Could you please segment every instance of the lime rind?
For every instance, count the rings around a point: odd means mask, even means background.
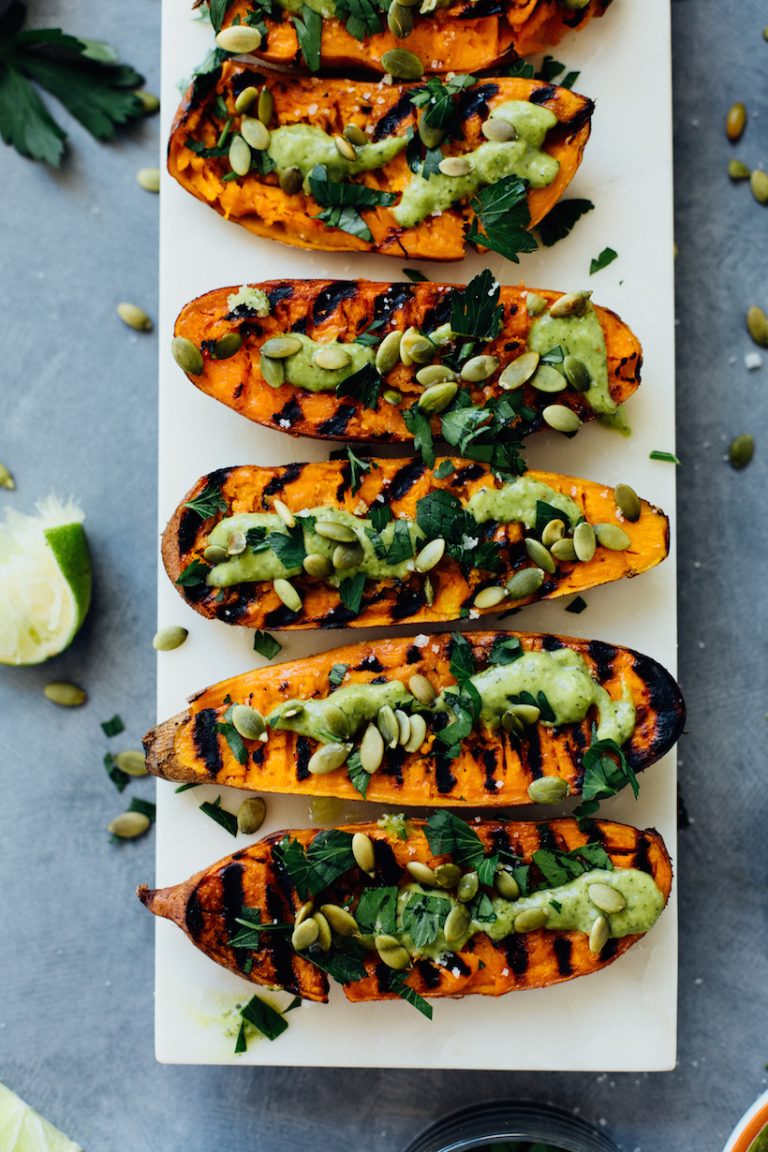
[[[6,1086],[0,1083],[0,1148],[5,1152],[83,1152],[80,1147],[30,1106]]]

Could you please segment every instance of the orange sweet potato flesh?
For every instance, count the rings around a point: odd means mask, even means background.
[[[406,39],[397,39],[384,27],[384,31],[360,41],[350,34],[342,20],[328,17],[323,20],[320,67],[330,69],[354,68],[384,73],[386,69],[381,62],[382,54],[394,48],[404,48],[421,58],[427,72],[440,73],[451,71],[470,73],[491,67],[507,59],[542,52],[554,45],[570,30],[583,28],[592,18],[603,14],[611,0],[592,0],[581,10],[570,9],[560,0],[506,0],[500,13],[487,14],[494,6],[460,0],[425,17],[417,17],[412,33]],[[267,39],[254,55],[273,66],[305,67],[290,14],[282,13],[280,18],[266,19]],[[224,27],[238,20],[244,22],[254,6],[247,0],[235,0],[225,16]]]
[[[336,136],[349,124],[375,128],[373,137],[404,133],[416,126],[416,111],[406,94],[419,85],[388,85],[311,77],[287,77],[228,61],[216,72],[190,86],[173,122],[168,150],[168,171],[188,191],[223,215],[253,232],[297,247],[334,251],[375,251],[402,259],[458,260],[465,254],[465,228],[473,213],[467,204],[458,204],[410,229],[400,228],[389,208],[381,207],[363,211],[373,237],[369,242],[342,230],[328,227],[316,218],[322,209],[310,194],[289,195],[280,189],[275,172],[261,176],[252,171],[246,177],[226,182],[221,179],[231,170],[227,157],[203,158],[186,147],[189,137],[213,148],[223,127],[213,114],[215,102],[223,101],[236,124],[235,96],[248,85],[265,86],[272,92],[275,109],[272,127],[298,123],[315,125]],[[551,110],[560,122],[547,135],[546,150],[560,162],[558,174],[550,185],[527,193],[532,228],[560,199],[578,167],[590,133],[591,101],[564,88],[521,78],[490,78],[464,91],[463,138],[444,149],[452,155],[470,151],[482,143],[480,109],[491,109],[510,100],[531,100]],[[380,191],[401,193],[412,176],[404,152],[379,169],[354,179]]]
[[[286,280],[261,282],[252,286],[265,292],[272,304],[268,318],[230,313],[227,299],[239,289],[234,286],[213,290],[185,305],[176,321],[174,335],[191,340],[203,352],[204,372],[188,377],[196,387],[252,421],[297,436],[375,442],[409,442],[413,439],[405,424],[401,408],[381,400],[373,410],[354,397],[337,398],[334,392],[312,392],[286,383],[276,389],[265,382],[260,370],[259,348],[269,338],[297,328],[319,343],[330,341],[350,342],[376,322],[375,335],[382,340],[389,331],[413,327],[431,330],[449,319],[452,285],[431,283],[391,284],[368,281]],[[643,349],[631,329],[612,311],[598,306],[595,310],[605,336],[610,394],[616,405],[625,401],[639,387]],[[503,327],[497,339],[483,344],[482,352],[497,356],[502,367],[526,351],[532,320],[525,307],[526,289],[502,286],[499,301],[504,310]],[[414,377],[414,368],[398,364],[385,378],[386,387],[398,390],[404,398],[402,408],[411,407],[423,390]],[[542,410],[553,398],[525,384],[522,401],[535,415],[527,430],[535,431],[543,426]],[[569,386],[556,399],[576,412],[583,422],[592,419],[595,413],[583,395]],[[215,342],[234,331],[244,339],[240,351],[226,359],[216,359],[211,349]],[[488,384],[463,385],[478,406],[502,392],[493,380]],[[532,288],[550,306],[562,294]],[[433,417],[433,432],[439,436],[439,417]]]
[[[287,699],[326,698],[332,691],[328,676],[335,664],[348,667],[343,685],[365,684],[382,677],[406,684],[413,674],[425,675],[438,691],[456,683],[450,671],[451,634],[438,634],[416,645],[411,637],[354,644],[284,664],[263,667],[216,684],[193,697],[189,709],[151,730],[145,738],[147,766],[151,773],[176,782],[209,783],[255,791],[359,799],[344,767],[327,775],[310,775],[306,762],[320,744],[288,730],[272,729],[266,742],[247,740],[248,761],[242,766],[217,728],[231,702],[250,704],[265,716]],[[385,754],[384,767],[370,777],[366,799],[393,806],[506,806],[530,803],[527,788],[539,776],[556,776],[567,781],[572,795],[580,793],[584,771],[583,760],[597,716],[592,710],[581,723],[553,728],[538,724],[522,742],[510,736],[501,728],[492,732],[480,725],[455,759],[448,761],[431,731],[420,751],[408,754],[401,748]],[[486,669],[495,640],[517,636],[525,652],[567,647],[582,655],[593,677],[617,700],[628,690],[637,710],[636,728],[623,750],[636,773],[661,757],[678,739],[684,723],[684,706],[676,682],[658,663],[631,650],[595,641],[523,633],[467,632],[478,671]]]
[[[447,457],[455,471],[441,479],[431,470],[418,459],[375,459],[357,492],[352,493],[349,462],[340,460],[273,467],[243,466],[219,470],[200,478],[178,506],[163,534],[162,555],[168,576],[174,584],[190,562],[201,560],[207,537],[219,520],[233,513],[271,511],[273,498],[279,497],[293,513],[328,504],[361,516],[380,494],[389,502],[394,517],[415,519],[417,501],[433,490],[445,489],[465,504],[476,491],[504,486],[483,465]],[[503,582],[520,568],[531,566],[523,542],[524,526],[514,523],[484,528],[500,548],[502,570],[493,575],[474,569],[467,574],[449,557],[430,572],[434,600],[427,604],[423,577],[414,571],[404,580],[368,581],[359,615],[353,615],[341,602],[337,589],[304,575],[292,581],[303,599],[303,611],[294,614],[281,603],[270,582],[248,583],[221,590],[204,586],[176,587],[189,604],[202,615],[237,625],[275,630],[320,627],[371,627],[405,623],[438,622],[459,619],[463,611],[484,615],[471,605],[480,589]],[[620,522],[632,542],[626,551],[611,551],[599,546],[589,563],[564,562],[546,578],[537,593],[520,600],[505,600],[505,610],[535,600],[559,597],[646,571],[662,561],[668,553],[669,527],[666,515],[645,501],[637,523]],[[590,523],[620,523],[612,489],[596,482],[532,470],[527,475],[572,498]],[[227,509],[205,520],[186,505],[211,484],[219,488]]]
[[[235,919],[242,907],[265,909],[264,919],[292,922],[301,902],[295,892],[280,882],[273,849],[286,834],[307,846],[318,833],[317,829],[275,833],[200,872],[182,884],[156,891],[141,886],[138,896],[152,913],[175,922],[208,957],[253,983],[279,987],[311,1001],[328,1001],[328,978],[307,959],[295,953],[284,934],[262,933],[262,947],[252,952],[227,945],[238,929]],[[422,959],[407,972],[406,983],[425,997],[459,997],[470,993],[497,996],[516,990],[544,987],[598,971],[628,950],[642,935],[611,939],[599,954],[591,953],[584,933],[540,930],[523,935],[515,934],[495,944],[484,934],[476,934],[445,968]],[[667,900],[671,889],[673,867],[659,833],[612,822],[595,821],[583,832],[575,820],[563,819],[542,824],[483,821],[472,825],[487,849],[505,847],[528,862],[539,848],[571,850],[593,840],[601,843],[616,869],[634,868],[648,872]],[[404,842],[374,823],[346,826],[345,832],[364,831],[374,842],[378,872],[385,872],[387,884],[400,884],[410,879],[405,867],[409,861],[420,861],[432,867],[451,858],[432,855],[420,820],[409,822],[410,837]],[[367,977],[343,988],[351,1002],[396,998],[388,989],[389,972],[372,952],[366,958]],[[341,903],[360,894],[363,876],[355,867],[327,890],[317,901]],[[249,973],[243,971],[247,956],[254,960]]]

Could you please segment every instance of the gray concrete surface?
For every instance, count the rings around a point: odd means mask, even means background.
[[[766,610],[761,565],[767,559],[762,509],[768,476],[767,367],[748,373],[743,356],[753,349],[742,327],[745,308],[766,299],[767,212],[724,173],[732,154],[768,167],[767,45],[760,35],[768,14],[761,0],[676,0],[674,7],[678,245],[681,677],[689,707],[688,733],[681,747],[681,787],[686,811],[677,866],[681,898],[680,1060],[676,1073],[624,1076],[181,1068],[156,1066],[152,1053],[152,924],[132,896],[136,880],[151,875],[153,840],[115,848],[101,830],[121,804],[100,766],[107,743],[98,723],[119,711],[133,745],[152,718],[155,518],[155,335],[135,336],[114,320],[113,307],[122,298],[157,307],[157,201],[134,185],[134,170],[157,160],[157,125],[148,121],[116,146],[98,146],[74,125],[71,156],[57,175],[0,149],[0,324],[2,331],[0,457],[17,474],[18,492],[0,494],[0,504],[26,508],[50,490],[83,498],[94,553],[97,595],[88,623],[73,649],[45,669],[0,670],[0,855],[3,877],[0,940],[0,1076],[93,1152],[298,1152],[312,1145],[333,1151],[363,1146],[395,1152],[428,1120],[461,1103],[503,1095],[556,1101],[606,1125],[626,1152],[717,1152],[740,1113],[766,1085],[768,961],[766,921]],[[34,19],[111,41],[158,86],[159,0],[95,5],[84,0],[32,2]],[[73,678],[87,686],[91,702],[78,712],[56,711],[39,691],[51,678]],[[746,429],[756,434],[757,454],[749,470],[735,474],[723,460],[728,440]],[[722,127],[725,110],[738,97],[750,105],[750,128],[738,149],[727,145]],[[142,780],[133,791],[149,797],[152,785]]]

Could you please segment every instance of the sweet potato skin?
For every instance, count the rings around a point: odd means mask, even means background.
[[[452,634],[435,634],[426,643],[414,644],[412,638],[390,639],[347,646],[291,662],[259,668],[209,687],[193,697],[188,710],[150,731],[144,739],[148,771],[168,780],[223,785],[254,791],[337,797],[350,800],[359,798],[344,769],[320,777],[307,772],[306,763],[318,744],[288,730],[272,730],[266,743],[248,740],[249,762],[241,765],[216,727],[228,707],[226,700],[250,704],[265,716],[286,699],[324,697],[332,691],[328,677],[335,664],[348,667],[344,683],[368,683],[380,676],[406,684],[415,673],[427,676],[438,691],[455,682],[449,668]],[[406,805],[503,807],[530,803],[526,789],[539,775],[558,776],[568,782],[572,796],[580,793],[583,777],[583,755],[590,744],[594,716],[590,713],[581,724],[555,729],[537,725],[530,742],[513,739],[501,728],[493,734],[479,728],[453,761],[440,756],[433,732],[419,753],[388,755],[383,768],[371,777],[366,799],[398,807]],[[623,750],[636,773],[661,757],[677,741],[685,722],[684,704],[676,683],[655,661],[630,650],[595,641],[527,633],[467,632],[478,669],[485,668],[495,640],[517,636],[525,652],[569,647],[583,656],[592,674],[616,700],[626,684],[637,709],[637,727]]]
[[[416,112],[407,94],[419,84],[389,85],[312,77],[286,77],[227,60],[219,71],[200,78],[189,88],[174,119],[168,147],[168,171],[188,191],[223,215],[257,234],[303,248],[333,251],[375,251],[402,259],[458,260],[465,254],[465,227],[472,214],[468,205],[458,205],[411,228],[401,229],[389,208],[381,207],[364,211],[373,238],[370,242],[338,229],[329,228],[316,218],[321,210],[314,198],[303,193],[289,195],[280,189],[274,172],[262,177],[251,172],[247,177],[226,183],[221,178],[230,170],[227,157],[202,158],[185,146],[189,137],[213,147],[222,129],[212,116],[213,103],[222,99],[233,117],[236,94],[249,85],[268,87],[275,102],[274,126],[301,123],[315,125],[336,136],[349,124],[374,125],[373,139],[416,129]],[[561,168],[550,186],[528,191],[531,228],[550,211],[574,176],[589,137],[593,102],[564,88],[521,78],[492,78],[465,89],[462,98],[464,139],[452,143],[451,155],[469,151],[482,143],[480,111],[513,100],[531,100],[553,111],[560,123],[548,133],[546,150],[558,159]],[[356,180],[380,191],[401,192],[412,175],[402,152],[382,169],[362,174]]]
[[[376,459],[356,493],[352,493],[349,462],[331,461],[266,468],[247,466],[219,470],[201,478],[179,504],[163,534],[162,555],[168,576],[175,584],[183,570],[203,553],[205,538],[220,518],[236,512],[269,511],[276,495],[294,512],[327,504],[360,514],[381,494],[388,499],[394,516],[415,518],[417,501],[429,492],[443,488],[466,502],[475,491],[501,486],[486,467],[457,458],[450,458],[455,471],[441,480],[418,459]],[[405,623],[437,622],[459,619],[464,609],[480,616],[500,609],[479,611],[471,606],[480,588],[497,583],[521,566],[529,566],[519,523],[498,527],[491,537],[501,544],[504,568],[492,577],[473,570],[465,575],[457,563],[446,559],[431,574],[434,593],[431,605],[426,602],[422,578],[413,572],[406,580],[370,581],[357,617],[342,605],[338,592],[325,584],[298,577],[295,582],[304,602],[300,615],[283,606],[270,583],[245,584],[222,590],[198,586],[177,588],[186,601],[202,615],[237,625],[275,630],[316,627],[371,627]],[[669,527],[665,514],[645,501],[637,523],[621,522],[632,542],[628,550],[615,553],[599,547],[589,563],[562,563],[531,597],[503,603],[505,609],[540,599],[549,599],[574,593],[652,568],[668,555]],[[619,523],[612,489],[597,483],[551,473],[530,471],[528,475],[571,497],[591,523]],[[206,520],[184,505],[211,483],[218,487],[228,510]]]
[[[328,998],[328,979],[309,961],[293,952],[288,940],[276,932],[262,935],[263,946],[254,954],[227,946],[237,929],[234,919],[241,906],[267,908],[270,916],[281,922],[293,921],[300,902],[294,890],[281,882],[272,849],[287,834],[308,846],[319,829],[275,833],[211,866],[180,885],[156,890],[140,887],[138,897],[153,914],[174,921],[209,958],[254,983],[280,987],[305,999],[325,1002]],[[459,997],[470,993],[499,996],[511,991],[547,986],[601,970],[641,939],[638,934],[610,940],[598,955],[591,953],[584,933],[540,930],[493,944],[485,934],[477,934],[456,957],[456,963],[441,967],[423,959],[407,972],[407,984],[425,997]],[[563,819],[542,824],[483,821],[472,826],[487,848],[505,846],[528,862],[540,847],[570,850],[591,841],[599,840],[617,869],[630,867],[648,871],[667,900],[671,890],[672,865],[659,833],[607,821],[594,821],[583,831],[575,820]],[[388,883],[398,883],[409,861],[420,861],[431,866],[450,860],[448,856],[432,856],[421,821],[409,821],[410,838],[403,842],[374,823],[345,826],[346,832],[364,831],[374,842],[378,870],[386,869]],[[343,988],[349,1001],[365,1001],[397,998],[388,989],[388,971],[373,953],[366,958],[367,977]],[[330,888],[325,899],[340,903],[358,891],[362,877],[354,869]],[[242,968],[249,953],[254,963],[248,974]]]
[[[377,409],[366,408],[354,397],[337,398],[334,392],[313,392],[286,384],[274,389],[263,380],[259,365],[259,348],[275,334],[289,332],[296,326],[313,340],[351,342],[373,322],[385,318],[375,333],[381,339],[392,329],[435,328],[449,318],[451,291],[456,285],[428,283],[391,284],[366,281],[292,280],[255,283],[271,301],[269,317],[230,317],[227,299],[239,289],[234,286],[213,290],[185,305],[176,321],[174,334],[190,340],[203,351],[204,372],[187,377],[196,387],[252,421],[294,435],[333,440],[379,442],[412,442],[400,408],[380,400]],[[617,405],[629,398],[641,383],[642,347],[633,332],[614,312],[598,306],[595,310],[605,335],[610,393]],[[533,319],[525,308],[526,289],[502,286],[499,301],[504,310],[504,327],[496,339],[483,345],[483,351],[498,357],[503,365],[525,351]],[[421,392],[412,369],[400,364],[386,377],[386,386],[397,390],[404,396],[403,407],[409,407]],[[535,413],[530,431],[543,427],[542,410],[552,399],[526,384],[523,390],[524,405]],[[569,386],[556,399],[568,406],[585,422],[595,414],[583,395]],[[230,332],[238,332],[244,340],[241,349],[228,359],[218,360],[210,352],[214,343]],[[501,392],[497,385],[467,385],[473,404],[481,404]],[[531,289],[550,305],[563,294],[547,290]],[[434,434],[439,436],[439,417],[433,419]]]
[[[400,46],[416,54],[430,73],[458,72],[473,73],[515,58],[542,52],[558,43],[568,31],[582,28],[593,18],[603,15],[611,0],[592,0],[581,10],[569,9],[558,0],[508,0],[501,13],[477,15],[479,5],[468,0],[459,0],[425,18],[418,18],[413,31],[406,39],[398,40],[387,30],[359,41],[350,34],[341,20],[333,18],[323,20],[320,67],[327,69],[362,69],[380,74],[387,71],[381,63],[382,54]],[[273,66],[305,69],[291,17],[285,12],[280,19],[266,19],[268,33],[265,43],[254,55]],[[225,15],[224,27],[239,19],[243,23],[253,6],[248,0],[236,0]]]

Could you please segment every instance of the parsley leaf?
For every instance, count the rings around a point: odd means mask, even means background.
[[[412,557],[414,553],[408,524],[403,520],[394,521],[392,540],[386,552],[385,558],[387,564],[396,565]]]
[[[346,764],[348,777],[353,786],[362,798],[365,799],[367,795],[367,791],[371,780],[371,775],[363,769],[359,752],[355,749],[347,759]]]
[[[481,841],[475,831],[464,821],[449,811],[442,810],[431,815],[425,825],[424,830],[431,850],[434,855],[450,854],[455,863],[477,871],[481,884],[491,885],[499,860],[498,854],[487,857]]]
[[[573,198],[559,201],[537,226],[537,231],[542,244],[546,247],[550,247],[567,236],[581,217],[594,208],[594,204],[586,199]]]
[[[356,39],[361,41],[380,32],[382,27],[381,18],[381,10],[373,0],[336,0],[335,7],[335,13],[338,18],[344,21],[347,31]]]
[[[284,1018],[283,1014],[277,1011],[255,994],[250,1001],[242,1008],[240,1013],[244,1021],[248,1022],[272,1042],[287,1029],[288,1023]]]
[[[204,520],[209,518],[219,511],[227,511],[227,505],[222,496],[220,487],[212,483],[208,483],[202,491],[192,500],[186,503],[184,507],[193,510]]]
[[[199,809],[222,827],[234,837],[236,837],[238,832],[237,816],[221,807],[221,798],[219,795],[214,802],[205,801],[199,805]]]
[[[411,895],[404,907],[402,921],[403,930],[409,935],[415,947],[422,948],[430,945],[436,940],[445,923],[447,916],[451,909],[451,900],[443,896],[424,894]]]
[[[639,785],[636,775],[619,744],[610,739],[593,741],[583,758],[584,775],[582,794],[584,800],[604,799],[616,794],[629,784],[636,799],[639,794]]]
[[[450,672],[460,684],[474,674],[476,670],[476,664],[470,643],[464,634],[457,632],[452,637],[450,649]]]
[[[592,275],[608,266],[618,257],[618,253],[611,247],[605,247],[597,257],[592,259],[590,265],[590,275]]]
[[[536,500],[536,512],[535,529],[536,533],[540,535],[549,523],[553,520],[560,520],[567,524],[569,520],[568,516],[558,508],[544,501]]]
[[[210,567],[199,559],[195,559],[184,569],[176,580],[176,584],[185,587],[193,587],[205,584],[207,576],[210,571]]]
[[[467,234],[467,241],[476,246],[481,245],[499,253],[515,263],[519,263],[519,254],[535,251],[537,247],[536,239],[529,230],[530,216],[527,198],[528,184],[513,174],[480,189],[477,197],[473,198],[470,205],[475,214]]]
[[[107,721],[101,723],[102,730],[107,737],[112,737],[120,734],[125,730],[125,726],[121,717],[117,713]]]
[[[329,228],[338,228],[369,242],[373,235],[357,209],[391,205],[397,198],[396,194],[377,190],[362,184],[345,183],[329,180],[327,169],[324,165],[316,165],[309,174],[309,184],[313,197],[325,209],[316,218],[322,220]]]
[[[318,72],[320,65],[320,59],[322,28],[323,20],[321,15],[305,4],[300,8],[300,15],[295,15],[291,18],[295,28],[299,45],[306,64],[310,72]]]
[[[221,30],[227,10],[231,7],[233,0],[209,0],[208,11],[210,22],[216,34]]]
[[[275,849],[299,896],[303,900],[320,892],[353,867],[355,863],[351,848],[352,834],[330,828],[319,833],[306,850],[297,840],[284,837]]]
[[[337,983],[344,985],[362,980],[367,974],[364,962],[364,953],[360,946],[352,941],[345,941],[344,945],[336,944],[332,952],[323,955],[313,952],[306,957],[317,967],[332,977]]]
[[[423,87],[409,91],[409,99],[414,106],[424,109],[421,119],[428,126],[437,129],[453,130],[451,135],[460,130],[457,121],[454,98],[459,92],[475,83],[475,76],[461,74],[444,81],[437,77],[430,77]]]
[[[366,581],[366,573],[360,571],[354,575],[347,577],[340,582],[339,592],[342,603],[349,611],[356,615],[360,612]]]
[[[450,459],[443,459],[435,470],[434,473],[436,479],[443,479],[454,473],[456,470],[455,466]]]
[[[232,713],[235,705],[230,705],[224,715],[223,720],[216,723],[216,731],[224,736],[232,753],[240,764],[244,766],[248,763],[249,755],[242,738],[232,722]]]
[[[346,451],[350,467],[350,484],[352,493],[356,494],[361,487],[363,475],[369,471],[373,466],[371,459],[363,459],[357,456],[351,448],[347,447]]]
[[[293,930],[294,925],[290,923],[261,922],[261,913],[260,909],[243,906],[240,911],[240,915],[235,918],[237,924],[241,925],[241,929],[234,937],[227,942],[230,947],[239,948],[257,949],[261,947],[260,934],[264,932],[289,932]]]
[[[580,614],[588,607],[587,603],[581,596],[577,596],[565,607],[565,611],[572,614]]]
[[[389,990],[397,994],[401,998],[410,1004],[428,1019],[432,1021],[433,1013],[432,1007],[425,998],[407,984],[405,972],[392,971],[389,978]]]
[[[261,630],[254,631],[253,646],[253,650],[263,656],[268,660],[272,660],[282,649],[282,644],[268,632]]]
[[[357,400],[365,407],[373,410],[377,408],[380,394],[383,384],[382,378],[373,364],[368,363],[354,373],[347,377],[336,386],[336,393],[337,397],[350,396]]]
[[[294,526],[278,532],[271,532],[267,537],[268,546],[274,551],[283,566],[287,569],[301,568],[306,555],[306,551],[304,539],[304,529],[301,523],[297,522]]]
[[[490,665],[507,665],[519,659],[523,655],[522,644],[517,636],[504,637],[499,634],[494,640],[488,659]]]
[[[490,271],[485,269],[471,280],[465,288],[455,289],[451,295],[450,327],[453,335],[479,341],[490,341],[500,333],[503,317],[503,307],[499,305],[500,286]]]
[[[396,919],[398,889],[395,885],[391,887],[371,887],[364,889],[354,914],[361,931],[365,935],[394,934],[397,928]]]
[[[435,462],[435,453],[431,426],[429,417],[415,404],[409,408],[403,411],[403,419],[414,440],[414,447],[420,454],[425,464],[430,468]]]
[[[417,269],[403,267],[402,271],[412,283],[418,283],[429,282],[428,278],[424,273]]]
[[[558,887],[593,869],[613,870],[613,862],[599,843],[590,842],[582,846],[567,852],[559,850],[552,851],[539,850],[533,854],[533,861],[545,881],[538,888]]]
[[[392,519],[392,513],[390,505],[385,502],[381,502],[377,500],[369,507],[368,513],[374,532],[380,533],[383,529]]]
[[[330,686],[334,689],[339,687],[343,681],[349,666],[347,664],[337,663],[332,666],[329,675],[329,680]]]

